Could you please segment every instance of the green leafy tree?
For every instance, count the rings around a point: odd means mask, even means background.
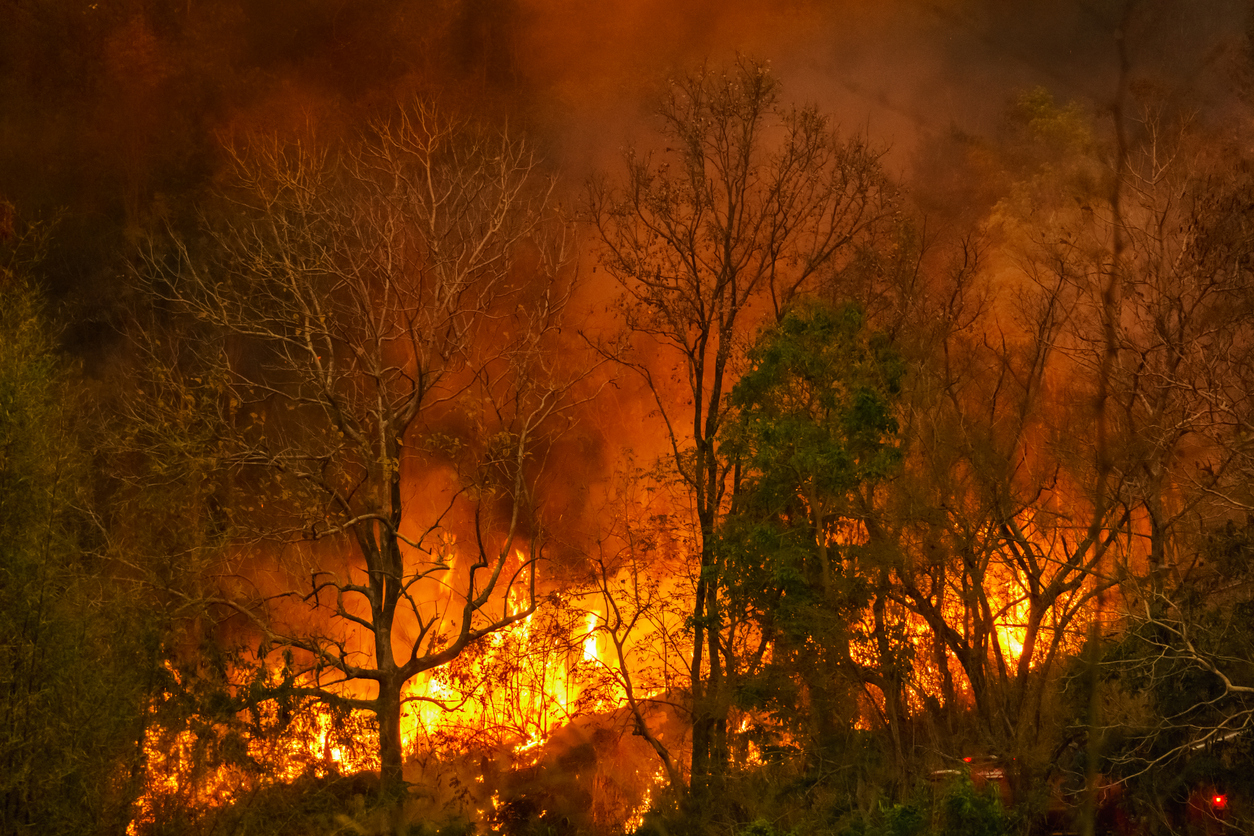
[[[0,401],[0,832],[62,834],[120,831],[127,820],[134,789],[125,779],[142,735],[147,685],[153,665],[149,624],[116,582],[110,567],[101,557],[94,518],[87,512],[93,479],[79,421],[90,412],[75,401],[79,382],[57,356],[54,331],[34,282],[47,226],[23,224],[0,202]]]
[[[748,355],[749,367],[731,393],[737,417],[725,429],[724,450],[734,464],[738,480],[730,511],[720,527],[720,549],[725,555],[721,584],[725,589],[726,622],[742,626],[744,635],[731,645],[751,656],[734,669],[745,671],[740,694],[755,708],[770,708],[786,717],[794,734],[813,741],[848,730],[858,713],[848,690],[867,675],[888,692],[883,673],[902,649],[877,633],[888,629],[873,616],[871,629],[856,627],[883,587],[888,569],[879,565],[867,536],[866,517],[876,503],[875,494],[902,464],[894,405],[905,369],[883,335],[871,333],[860,309],[802,302],[761,335]],[[855,660],[855,645],[870,640],[889,655],[878,672]]]
[[[776,319],[872,235],[896,209],[895,192],[882,171],[877,153],[859,138],[843,138],[817,109],[784,106],[779,83],[765,66],[743,58],[726,69],[708,68],[676,78],[665,90],[657,111],[662,152],[628,152],[621,185],[596,180],[589,193],[589,215],[601,244],[601,262],[623,289],[619,307],[627,328],[621,344],[605,350],[644,382],[663,422],[668,464],[679,494],[675,506],[690,509],[685,535],[692,543],[691,655],[689,669],[693,717],[690,786],[698,797],[725,771],[730,755],[726,709],[739,653],[728,641],[730,627],[721,621],[720,557],[715,548],[717,529],[730,501],[730,459],[722,453],[721,433],[732,411],[728,400],[749,335],[764,318]]]

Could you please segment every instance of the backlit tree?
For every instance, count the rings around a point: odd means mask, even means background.
[[[260,633],[260,655],[290,650],[289,683],[297,692],[377,717],[383,789],[391,794],[402,785],[402,711],[406,682],[454,659],[473,643],[532,614],[543,531],[534,487],[565,390],[549,354],[569,290],[563,281],[565,235],[550,202],[551,185],[525,142],[507,132],[450,116],[419,100],[343,143],[258,138],[233,153],[234,167],[215,207],[205,212],[201,240],[154,245],[146,264],[148,284],[157,298],[200,323],[197,364],[218,389],[219,424],[213,452],[232,483],[220,501],[241,555],[240,581],[226,584],[220,596]]]
[[[722,566],[715,548],[716,530],[729,498],[729,462],[718,438],[729,413],[727,399],[751,335],[760,322],[779,317],[895,210],[894,194],[881,170],[877,154],[858,138],[841,138],[827,118],[814,109],[783,106],[778,83],[765,66],[743,59],[725,69],[708,68],[674,79],[665,91],[658,109],[660,151],[628,152],[620,182],[595,181],[590,191],[589,216],[601,243],[601,262],[622,287],[620,310],[628,331],[614,356],[645,381],[660,414],[676,483],[691,514],[693,598],[691,604],[692,788],[700,795],[709,776],[720,774],[727,761],[728,664],[731,652],[721,614]]]

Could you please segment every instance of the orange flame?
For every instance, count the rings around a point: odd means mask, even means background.
[[[535,613],[491,636],[459,666],[429,671],[410,681],[403,695],[402,739],[405,752],[463,750],[468,741],[510,745],[522,763],[533,762],[554,730],[573,719],[590,670],[603,664],[597,636],[598,614],[594,611],[563,636],[541,629]],[[275,739],[248,739],[245,754],[263,769],[249,770],[227,764],[205,769],[195,730],[173,732],[154,723],[146,732],[143,748],[149,779],[128,833],[134,836],[167,804],[178,801],[199,809],[233,803],[256,786],[261,774],[266,782],[289,783],[303,776],[347,775],[378,769],[377,734],[371,717],[359,712],[349,716],[352,736],[341,733],[342,720],[329,706],[314,702],[304,706]],[[594,707],[601,710],[615,707],[624,698],[621,693],[608,700],[600,691]],[[516,613],[526,604],[512,592],[507,605]],[[273,705],[261,711],[266,720],[275,720]]]

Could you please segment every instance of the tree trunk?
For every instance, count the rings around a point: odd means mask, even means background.
[[[693,612],[694,638],[691,673],[692,717],[692,748],[689,778],[692,797],[703,796],[707,776],[710,736],[706,698],[702,684],[702,662],[704,650],[705,588],[707,583],[704,571],[704,554],[703,565],[697,583]]]
[[[385,678],[380,681],[376,707],[376,716],[378,728],[380,764],[380,800],[391,808],[392,829],[397,835],[402,832],[403,806],[407,787],[403,774],[403,749],[401,733],[401,681],[397,678]]]

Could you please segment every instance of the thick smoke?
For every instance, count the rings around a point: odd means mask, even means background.
[[[1084,99],[1105,110],[1112,105],[1120,82],[1120,37],[1125,47],[1129,76],[1158,85],[1192,107],[1224,108],[1234,79],[1247,65],[1246,3],[1225,0],[1191,4],[1105,0],[1003,4],[982,0],[910,1],[885,4],[830,2],[672,4],[629,0],[595,6],[532,1],[516,15],[512,55],[525,96],[552,117],[563,164],[576,170],[607,164],[648,106],[648,92],[664,76],[702,61],[723,62],[737,52],[770,61],[791,99],[819,104],[850,130],[866,130],[873,140],[908,155],[923,136],[957,128],[979,134],[995,127],[1013,91],[1044,85],[1060,100]]]
[[[68,292],[99,283],[116,258],[120,231],[140,226],[196,194],[218,166],[216,146],[231,128],[281,129],[283,121],[311,120],[348,125],[416,90],[436,91],[495,116],[521,121],[542,135],[554,164],[573,180],[612,163],[648,112],[650,93],[666,75],[703,61],[722,62],[738,51],[772,63],[790,98],[817,103],[905,159],[923,136],[958,127],[978,134],[994,127],[1012,90],[1044,84],[1060,99],[1083,98],[1102,110],[1112,104],[1120,77],[1120,36],[1132,78],[1159,86],[1188,107],[1221,110],[1248,73],[1248,8],[1244,0],[1066,0],[1006,4],[992,0],[908,0],[872,4],[841,0],[791,0],[782,3],[634,0],[589,4],[558,0],[461,0],[435,4],[213,0],[203,3],[84,2],[4,5],[0,21],[0,192],[28,217],[64,211],[64,243],[51,277],[54,290]]]
[[[590,172],[614,168],[624,145],[646,136],[652,96],[667,76],[706,61],[720,64],[739,52],[771,63],[790,99],[819,104],[849,131],[863,131],[888,150],[889,169],[905,174],[919,145],[954,129],[984,135],[995,128],[1013,91],[1044,84],[1060,100],[1083,99],[1108,112],[1119,86],[1121,32],[1131,79],[1166,90],[1178,106],[1222,114],[1249,81],[1247,2],[1243,0],[1064,0],[1005,4],[991,0],[905,0],[874,4],[840,0],[790,0],[781,3],[637,0],[590,4],[559,0],[454,0],[431,4],[228,0],[101,3],[0,4],[0,194],[26,219],[58,217],[58,234],[43,282],[56,299],[69,302],[75,323],[65,336],[71,349],[95,363],[112,337],[107,321],[136,233],[155,224],[186,219],[222,165],[222,142],[247,131],[288,131],[315,125],[331,136],[417,92],[436,95],[527,129],[573,192]]]

